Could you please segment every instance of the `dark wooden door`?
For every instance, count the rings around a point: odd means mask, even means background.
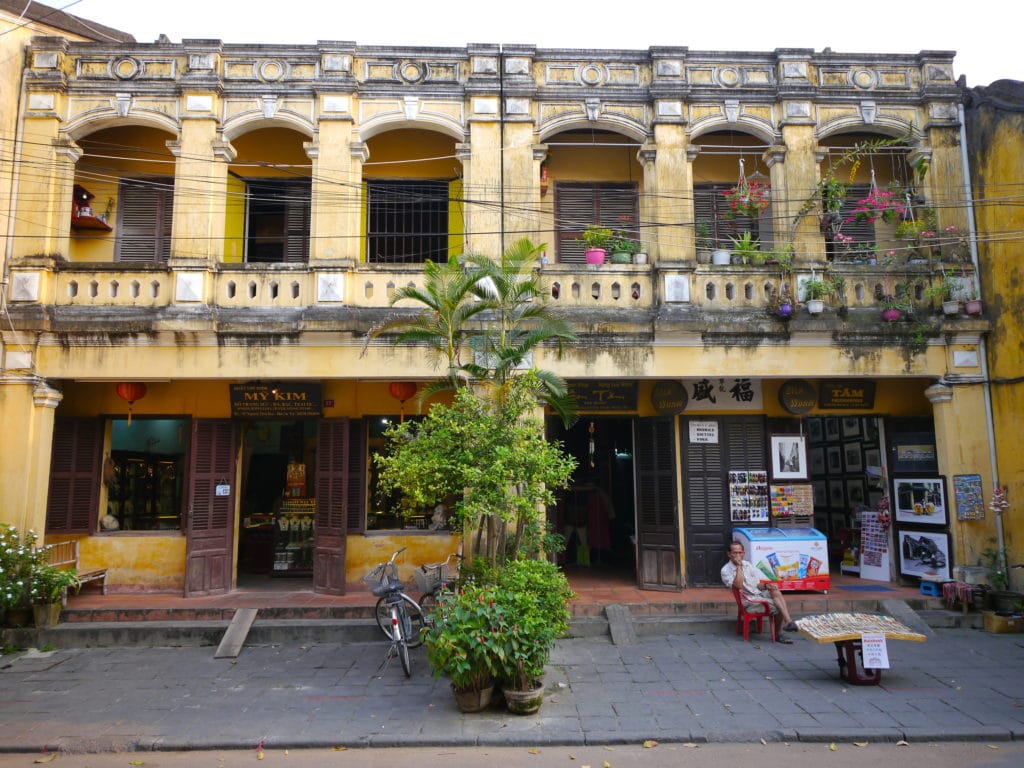
[[[313,587],[316,592],[341,595],[346,592],[346,541],[348,530],[361,530],[365,492],[365,465],[363,431],[363,422],[346,419],[329,419],[320,421],[316,473],[316,512],[314,530]]]
[[[189,466],[187,516],[185,527],[187,539],[185,596],[225,593],[232,587],[232,560],[236,494],[235,477],[238,442],[235,424],[229,420],[195,419],[192,426]]]
[[[674,446],[674,418],[642,418],[635,421],[634,434],[637,524],[637,576],[639,588],[668,591],[681,589],[679,543],[678,510],[676,499],[676,466]]]
[[[765,430],[762,416],[747,417],[697,417],[684,420],[682,437],[684,498],[684,528],[686,545],[687,583],[691,585],[721,585],[720,571],[726,560],[725,548],[731,538],[733,524],[730,518],[728,471],[764,471],[766,464]],[[717,435],[715,442],[690,442],[690,425],[694,422],[714,424]]]

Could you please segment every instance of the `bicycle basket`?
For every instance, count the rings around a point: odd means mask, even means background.
[[[432,564],[424,564],[413,572],[415,576],[419,590],[424,593],[432,592],[442,584],[451,580],[452,576],[450,567],[445,563],[436,563]]]
[[[374,595],[381,596],[402,589],[403,585],[397,574],[397,569],[393,563],[387,562],[378,565],[361,578]]]

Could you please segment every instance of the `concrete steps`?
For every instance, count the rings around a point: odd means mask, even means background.
[[[21,648],[218,646],[228,629],[235,609],[106,609],[94,611],[68,610],[66,618],[56,627],[39,630],[33,628],[5,629],[0,634],[3,644]],[[606,605],[575,605],[569,633],[571,637],[613,637],[608,619],[630,622],[626,635],[703,634],[732,634],[735,623],[735,603],[635,603],[615,608],[608,614]],[[259,611],[244,643],[250,645],[375,642],[383,639],[369,607],[334,607],[324,609],[266,608]],[[930,627],[981,627],[981,614],[965,614],[941,609],[939,600],[923,598],[902,601]],[[798,597],[788,599],[795,616],[832,612],[886,613],[879,599],[849,599],[803,601]]]

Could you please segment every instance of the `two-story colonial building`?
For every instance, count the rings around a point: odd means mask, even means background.
[[[992,522],[958,519],[952,477],[966,474],[990,483],[989,413],[980,387],[986,316],[937,315],[926,289],[948,276],[965,299],[975,280],[952,52],[858,56],[800,49],[727,53],[669,49],[585,51],[507,45],[404,49],[324,40],[314,45],[234,45],[212,40],[143,44],[35,37],[26,51],[4,269],[0,410],[8,439],[0,449],[2,519],[46,530],[48,540],[78,537],[83,565],[107,567],[110,590],[211,593],[259,578],[304,577],[311,589],[340,592],[401,541],[413,563],[442,559],[455,546],[452,533],[376,494],[372,454],[383,449],[382,424],[414,411],[408,386],[437,376],[422,348],[366,335],[391,313],[394,288],[422,281],[422,263],[465,252],[496,255],[523,235],[547,246],[539,269],[581,338],[563,357],[541,348],[536,363],[564,375],[576,388],[581,418],[572,428],[549,427],[582,465],[551,520],[570,542],[564,562],[660,590],[715,583],[732,528],[783,521],[787,512],[813,519],[838,557],[860,548],[856,511],[893,495],[896,525],[869,563],[885,575],[921,575],[912,544],[927,535],[951,563],[976,560]],[[588,265],[580,237],[593,224],[640,243],[647,258]],[[834,293],[824,314],[777,311],[823,277]],[[880,298],[912,317],[883,322]],[[910,481],[901,502],[888,482],[899,475]],[[798,456],[775,456],[776,444],[800,448]]]

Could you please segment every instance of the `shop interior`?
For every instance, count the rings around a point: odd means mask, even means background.
[[[628,418],[583,417],[567,430],[559,420],[548,420],[548,438],[562,442],[565,451],[579,462],[568,488],[560,493],[555,509],[548,515],[553,530],[565,538],[565,548],[558,560],[566,569],[575,569],[596,575],[634,580],[636,571],[633,443],[632,420]]]
[[[241,516],[238,575],[240,583],[267,577],[312,578],[315,504],[315,472],[316,421],[311,419],[255,421],[248,423],[243,428],[241,491]]]

